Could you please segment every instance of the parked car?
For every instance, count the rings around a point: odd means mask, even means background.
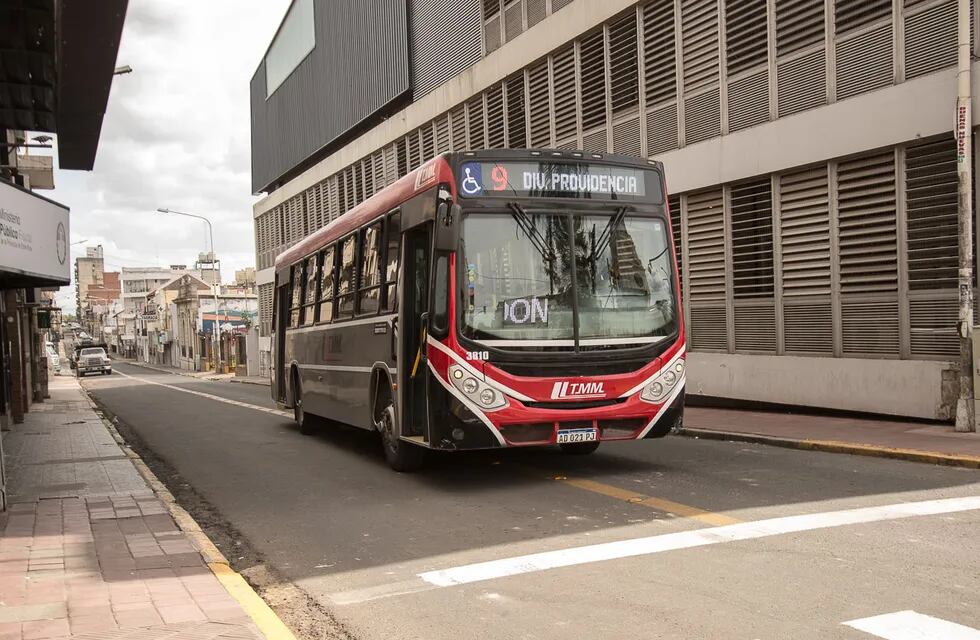
[[[80,348],[76,361],[76,371],[78,378],[91,373],[98,373],[104,375],[110,375],[112,372],[111,362],[104,347],[100,346],[88,346]]]
[[[48,360],[49,370],[55,373],[59,373],[61,369],[60,357],[54,343],[50,342],[46,342],[46,353]]]

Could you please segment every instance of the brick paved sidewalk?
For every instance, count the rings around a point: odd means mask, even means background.
[[[163,502],[153,492],[95,412],[73,378],[63,376],[51,378],[51,400],[33,407],[24,422],[3,435],[10,508],[0,519],[0,640],[28,640],[48,638],[122,639],[153,638],[231,638],[256,640],[262,637],[241,606],[216,578],[190,540],[176,525]]]
[[[980,466],[980,433],[956,433],[952,426],[930,423],[766,411],[752,411],[699,407],[685,407],[684,432],[691,435],[753,439],[788,446],[846,452],[952,464],[961,463],[965,466]]]

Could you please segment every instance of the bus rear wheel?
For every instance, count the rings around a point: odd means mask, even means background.
[[[426,449],[402,440],[395,435],[395,415],[394,406],[390,403],[382,410],[377,428],[380,432],[386,460],[392,469],[399,472],[413,472],[419,470],[425,465]]]
[[[559,444],[560,449],[564,454],[571,455],[586,455],[595,452],[598,448],[600,443],[596,440],[591,442],[565,443]]]

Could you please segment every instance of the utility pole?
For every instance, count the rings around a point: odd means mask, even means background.
[[[959,396],[956,407],[955,430],[959,432],[975,431],[972,337],[973,317],[973,257],[972,234],[973,219],[972,204],[972,183],[973,179],[971,58],[970,43],[970,0],[958,0],[958,31],[957,44],[958,58],[957,81],[958,94],[956,106],[955,129],[957,149],[959,255],[958,283],[960,358]]]

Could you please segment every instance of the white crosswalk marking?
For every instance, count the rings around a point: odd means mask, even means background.
[[[980,640],[980,631],[958,624],[912,611],[907,610],[850,621],[842,624],[886,640]]]

